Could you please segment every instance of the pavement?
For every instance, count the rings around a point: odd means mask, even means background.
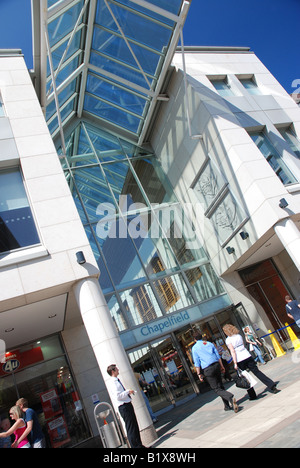
[[[254,401],[250,401],[245,390],[237,388],[234,382],[226,383],[224,387],[233,393],[239,405],[238,413],[224,411],[222,400],[212,391],[199,395],[164,414],[160,415],[155,427],[159,438],[152,446],[152,448],[164,449],[227,448],[300,448],[300,350],[287,352],[284,356],[275,358],[259,368],[276,383],[280,393],[275,395],[268,392],[265,386],[259,381],[255,388],[258,398]]]

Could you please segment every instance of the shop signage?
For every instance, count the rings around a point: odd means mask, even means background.
[[[140,332],[142,336],[151,338],[151,335],[155,335],[165,333],[176,326],[180,325],[184,325],[184,322],[189,323],[191,319],[188,311],[184,311],[172,316],[166,317],[159,321],[157,321],[153,324],[149,325],[147,324],[140,328]]]
[[[42,351],[40,347],[36,347],[29,350],[24,351],[16,350],[11,351],[5,354],[5,363],[2,364],[0,368],[0,375],[8,374],[14,371],[22,369],[26,367],[34,364],[44,360]]]
[[[150,322],[144,323],[139,326],[121,333],[120,337],[124,347],[127,349],[136,345],[157,339],[159,339],[163,336],[168,334],[185,326],[200,320],[209,315],[229,306],[230,302],[228,296],[224,294],[211,299],[208,301],[204,301],[196,306],[164,316]]]

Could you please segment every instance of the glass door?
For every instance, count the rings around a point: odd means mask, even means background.
[[[127,352],[134,372],[142,393],[146,401],[146,406],[149,403],[153,413],[156,414],[167,409],[171,409],[174,404],[174,399],[172,394],[169,389],[168,382],[166,378],[155,349],[150,346],[150,344],[143,345],[143,347],[133,350]]]
[[[174,336],[168,336],[163,339],[164,340],[153,342],[151,344],[152,351],[156,354],[155,358],[158,364],[158,368],[161,374],[161,378],[164,385],[170,401],[174,404],[178,401],[186,398],[197,391],[197,386],[194,386],[194,380],[191,372],[185,360],[183,352]]]

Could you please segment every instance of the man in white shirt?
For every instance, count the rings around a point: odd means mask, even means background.
[[[111,378],[111,394],[113,401],[114,406],[118,408],[120,414],[124,420],[127,434],[128,440],[130,444],[131,448],[145,448],[141,442],[139,429],[136,417],[133,406],[131,400],[131,395],[136,394],[135,390],[131,390],[125,389],[122,383],[118,378],[119,370],[115,364],[111,364],[113,365],[108,366],[107,371]]]

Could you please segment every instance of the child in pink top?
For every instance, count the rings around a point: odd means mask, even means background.
[[[22,414],[21,409],[17,406],[15,406],[10,409],[10,415],[11,419],[15,420],[15,422],[11,428],[8,431],[0,433],[0,437],[3,438],[3,437],[7,437],[13,434],[15,435],[15,440],[11,447],[13,447],[17,446],[19,448],[30,448],[30,444],[27,438],[25,438],[18,446],[17,443],[18,439],[19,439],[26,429],[26,424],[23,418],[22,419]]]

